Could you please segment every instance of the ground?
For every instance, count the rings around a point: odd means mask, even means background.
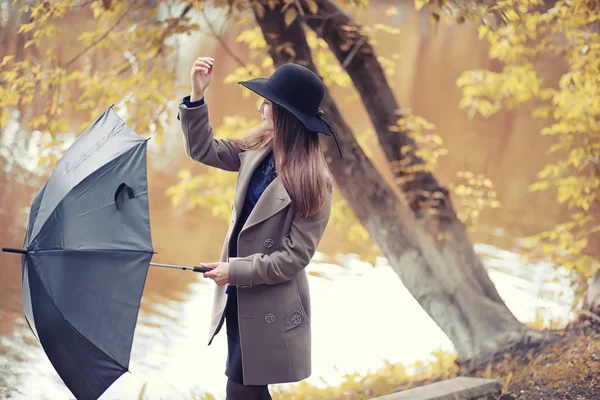
[[[363,375],[348,375],[342,385],[320,388],[304,383],[290,390],[274,390],[273,399],[278,400],[294,399],[363,400],[462,375],[496,379],[502,385],[502,393],[482,400],[600,400],[600,321],[588,320],[573,324],[565,329],[551,331],[554,339],[542,346],[514,349],[496,356],[494,360],[476,369],[458,368],[454,362],[455,356],[443,353],[435,354],[435,360],[415,366],[419,374],[408,374],[404,366],[391,363],[371,374]]]
[[[549,346],[504,354],[503,358],[477,371],[473,375],[487,378],[491,377],[500,381],[503,386],[503,393],[499,400],[549,400],[558,399],[592,400],[600,399],[600,323],[591,324],[589,321],[581,325],[575,326],[559,332],[560,338]]]

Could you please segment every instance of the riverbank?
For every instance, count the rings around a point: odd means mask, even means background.
[[[543,400],[566,399],[587,400],[600,399],[600,331],[600,323],[591,324],[590,322],[558,332],[561,337],[550,345],[525,351],[518,351],[506,354],[503,359],[490,364],[485,368],[476,371],[475,376],[495,378],[501,382],[504,388],[502,400]]]
[[[545,346],[526,349],[520,349],[502,354],[494,361],[476,370],[467,371],[456,366],[453,355],[441,352],[432,354],[434,359],[407,367],[397,364],[389,364],[372,374],[360,375],[348,375],[341,386],[322,388],[302,383],[291,388],[274,388],[273,400],[306,399],[353,400],[367,399],[462,375],[496,379],[502,384],[502,395],[484,400],[539,400],[568,399],[585,400],[600,399],[600,324],[588,322],[556,331],[557,338]],[[409,370],[414,370],[415,374],[409,374]]]

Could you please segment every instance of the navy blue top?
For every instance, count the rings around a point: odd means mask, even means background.
[[[254,172],[250,180],[243,207],[235,227],[232,233],[230,241],[229,254],[230,257],[237,257],[237,238],[243,226],[260,197],[266,188],[273,180],[277,175],[275,167],[275,163],[272,150],[260,164]]]
[[[182,103],[187,106],[185,107],[192,108],[197,107],[203,105],[205,102],[203,97],[199,100],[192,102],[190,99],[191,96],[186,96],[185,98],[184,96]]]
[[[259,165],[251,177],[246,194],[244,203],[242,210],[230,237],[229,248],[229,257],[237,257],[237,245],[239,233],[259,199],[264,191],[277,175],[273,153],[272,150]],[[226,291],[228,298],[225,313],[225,319],[227,331],[228,347],[228,358],[226,370],[226,374],[229,378],[238,383],[243,384],[243,377],[238,317],[237,298],[237,287],[228,285]],[[190,95],[183,98],[183,103],[189,108],[200,106],[204,104],[204,98],[194,102],[190,102]]]

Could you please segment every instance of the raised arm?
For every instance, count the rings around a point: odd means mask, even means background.
[[[193,159],[204,164],[229,171],[238,171],[240,166],[239,154],[241,150],[238,146],[225,139],[214,139],[213,130],[209,122],[208,107],[204,100],[204,94],[211,82],[214,63],[214,59],[210,57],[198,57],[192,66],[190,74],[192,90],[190,96],[185,97],[179,107],[178,119],[180,120],[185,144],[186,154]]]
[[[240,166],[240,161],[239,154],[242,150],[235,144],[225,139],[218,139],[213,137],[213,130],[208,118],[208,105],[205,103],[192,107],[187,106],[191,103],[184,101],[179,106],[179,117],[182,129],[186,154],[194,160],[210,166],[230,171],[238,171]]]

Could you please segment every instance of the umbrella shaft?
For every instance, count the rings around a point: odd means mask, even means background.
[[[150,265],[155,266],[169,268],[180,269],[185,270],[192,269],[192,268],[184,266],[168,264],[156,263],[150,263]]]
[[[155,266],[161,267],[178,269],[185,270],[190,270],[196,272],[207,272],[211,270],[208,268],[202,267],[198,267],[194,266],[194,267],[175,265],[171,264],[153,263],[150,263],[150,265]]]

